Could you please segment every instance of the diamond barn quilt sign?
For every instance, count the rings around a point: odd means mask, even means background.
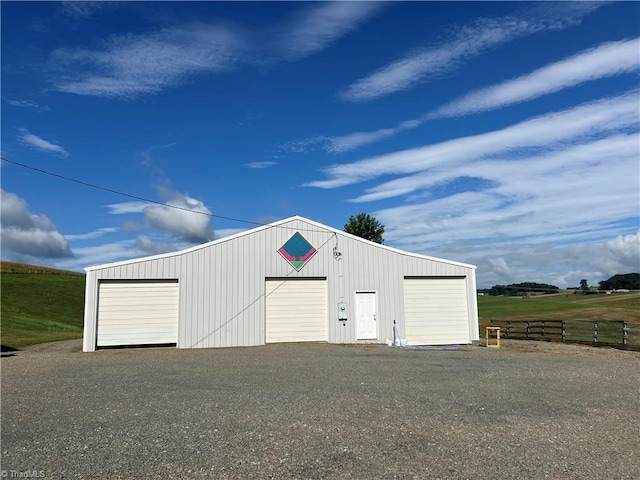
[[[277,251],[298,271],[301,270],[304,265],[310,260],[317,251],[298,231]]]

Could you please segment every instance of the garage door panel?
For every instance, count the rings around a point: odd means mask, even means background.
[[[266,280],[266,343],[285,342],[327,341],[327,298],[326,279],[289,279],[287,280]]]
[[[106,282],[99,285],[98,316],[98,335],[97,346],[108,346],[177,343],[178,311],[178,282]]]
[[[409,344],[418,345],[437,345],[469,343],[468,315],[466,289],[466,283],[464,278],[423,278],[419,279],[405,279],[404,283],[405,301],[405,320],[407,340]]]

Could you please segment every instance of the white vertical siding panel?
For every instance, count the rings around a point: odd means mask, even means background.
[[[205,279],[204,277],[205,267],[202,260],[202,250],[199,250],[193,253],[193,308],[193,315],[196,320],[196,337],[195,342],[198,347],[204,347],[208,346],[207,337],[209,333],[203,317],[204,307],[204,283]]]
[[[95,351],[97,334],[97,272],[90,271],[86,273],[85,294],[84,320],[83,341],[83,352],[90,352]]]
[[[185,326],[185,339],[184,348],[191,348],[195,346],[197,334],[197,325],[194,318],[193,311],[193,292],[194,288],[193,269],[193,255],[185,255],[182,261],[183,265],[181,283],[183,287],[184,294],[181,303],[183,315],[181,319]]]
[[[224,281],[223,263],[222,248],[218,248],[214,250],[214,282],[213,303],[214,301],[213,309],[214,315],[210,323],[210,326],[212,337],[209,345],[213,347],[222,347],[218,328],[223,309],[222,284]]]
[[[211,249],[207,248],[200,250],[202,254],[203,276],[203,330],[206,337],[206,345],[210,347],[213,334],[211,330],[212,319],[211,310],[213,299],[211,298],[213,289],[212,288],[212,277],[214,273],[211,267]]]
[[[246,244],[245,239],[241,237],[238,242],[233,242],[234,246],[233,257],[237,265],[234,267],[234,277],[233,288],[234,320],[229,332],[230,336],[229,344],[233,344],[236,341],[241,344],[243,331],[242,325],[244,318],[244,312],[242,312],[242,300],[248,300],[242,284],[248,279],[249,275],[241,275],[245,272],[244,267],[244,262],[245,248]],[[245,298],[240,299],[243,292]]]
[[[198,347],[205,346],[202,344],[203,336],[203,324],[201,316],[200,293],[202,288],[201,275],[201,265],[199,251],[191,253],[191,269],[189,273],[190,281],[193,283],[190,289],[191,295],[191,316],[194,328],[193,334],[194,336],[193,344]]]
[[[479,325],[477,301],[477,290],[476,283],[475,272],[473,269],[466,278],[467,284],[467,301],[469,316],[470,341],[479,340]]]
[[[224,346],[230,346],[234,345],[233,333],[234,319],[236,313],[235,298],[236,291],[234,279],[238,273],[235,268],[238,262],[238,260],[235,255],[238,242],[236,241],[226,243],[228,254],[227,252],[226,258],[228,281],[225,286],[226,293],[225,296],[225,301],[227,308],[223,326],[224,338]]]
[[[228,344],[232,345],[236,343],[242,345],[242,330],[241,325],[244,316],[241,305],[241,296],[248,299],[246,292],[243,292],[242,284],[249,275],[243,275],[244,271],[244,250],[245,240],[242,236],[237,242],[232,242],[233,246],[232,257],[234,265],[233,271],[234,271],[231,293],[233,300],[233,305],[232,322],[229,326],[228,333]]]
[[[236,289],[238,290],[237,301],[238,317],[236,325],[236,334],[237,342],[242,345],[246,345],[247,341],[248,323],[248,319],[247,310],[250,309],[252,284],[251,275],[236,275]],[[239,251],[242,258],[239,261],[239,272],[251,272],[250,245],[250,241],[248,237],[241,237],[241,241],[239,244]]]

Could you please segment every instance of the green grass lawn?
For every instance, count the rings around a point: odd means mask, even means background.
[[[478,307],[480,319],[501,319],[524,320],[528,319],[585,320],[625,320],[631,322],[640,322],[640,291],[634,293],[607,295],[582,295],[566,294],[544,295],[526,298],[518,297],[488,296],[478,296]]]
[[[1,294],[1,342],[3,347],[18,348],[34,344],[82,337],[85,277],[79,274],[39,273],[4,273],[0,276]]]

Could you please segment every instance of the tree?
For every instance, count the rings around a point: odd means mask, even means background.
[[[617,274],[606,280],[599,282],[600,288],[604,290],[623,289],[636,290],[640,289],[640,273],[630,273],[626,274]]]
[[[589,290],[588,282],[587,279],[582,279],[580,282],[580,288],[582,291],[586,291]]]
[[[371,241],[382,244],[384,240],[383,236],[385,228],[376,218],[365,213],[361,213],[355,216],[350,216],[349,221],[344,226],[344,231],[346,232]]]

